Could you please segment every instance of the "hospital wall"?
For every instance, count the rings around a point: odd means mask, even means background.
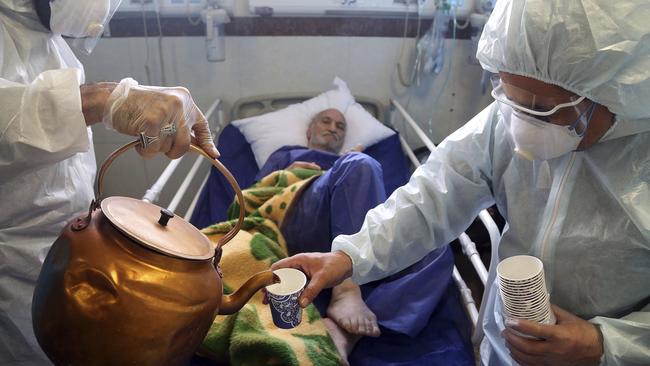
[[[388,107],[390,98],[400,101],[434,141],[438,142],[463,124],[490,102],[489,93],[483,94],[480,87],[481,67],[471,62],[473,53],[470,40],[446,40],[447,62],[439,75],[422,75],[418,84],[408,88],[402,86],[397,78],[396,65],[400,59],[406,76],[412,60],[415,43],[412,38],[386,37],[355,37],[233,36],[226,38],[226,61],[217,63],[207,62],[203,37],[163,37],[162,44],[165,85],[182,85],[189,89],[198,105],[205,111],[216,97],[222,100],[227,115],[229,107],[240,98],[263,94],[295,92],[319,92],[329,89],[335,75],[344,79],[354,94],[375,98]],[[87,82],[117,80],[131,76],[143,84],[164,85],[157,38],[103,38],[91,56],[79,56],[85,66]],[[156,179],[168,161],[163,156],[144,161],[132,152],[115,162],[106,179],[107,195],[115,194],[141,197]],[[106,130],[100,124],[93,128],[97,160],[99,165],[110,152],[131,139]],[[194,157],[183,162],[169,185],[175,189],[186,174]],[[412,132],[407,130],[404,134],[412,147],[423,146]],[[170,201],[172,193],[168,188],[161,196],[160,204],[164,206]],[[391,121],[401,132],[406,130],[400,118]],[[198,190],[198,179],[190,188],[191,192]],[[189,204],[187,199],[182,202],[181,208]],[[205,163],[200,174],[208,169]]]

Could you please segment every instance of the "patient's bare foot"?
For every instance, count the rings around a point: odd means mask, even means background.
[[[327,318],[323,318],[323,320],[330,336],[332,339],[338,351],[341,356],[343,366],[350,366],[347,358],[352,349],[356,343],[362,336],[358,335],[353,335],[348,333],[340,327],[331,319]]]
[[[367,307],[361,296],[360,288],[349,279],[332,289],[332,298],[327,310],[327,317],[331,318],[333,321],[350,334],[376,337],[380,335],[380,331],[377,322],[375,314]]]

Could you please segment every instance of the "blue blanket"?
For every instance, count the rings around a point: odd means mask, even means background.
[[[288,213],[281,230],[288,244],[288,248],[291,255],[302,252],[329,251],[333,238],[341,234],[351,234],[358,231],[368,210],[385,201],[386,195],[381,165],[373,158],[363,153],[353,152],[341,156],[321,151],[296,146],[281,148],[270,156],[258,175],[258,179],[274,171],[286,168],[292,163],[298,161],[314,162],[325,172],[302,192],[290,213]]]

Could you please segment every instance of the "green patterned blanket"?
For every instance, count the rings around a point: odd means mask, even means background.
[[[217,316],[203,343],[201,354],[220,364],[241,365],[315,365],[319,366],[340,365],[341,359],[334,344],[328,334],[318,310],[312,305],[304,309],[302,322],[298,327],[291,329],[279,329],[273,324],[269,306],[262,303],[263,296],[258,292],[238,314],[226,316]],[[224,274],[224,292],[228,293],[238,288],[253,274],[268,269],[272,263],[287,256],[286,244],[279,229],[287,213],[304,188],[322,172],[307,169],[278,170],[244,191],[246,217],[242,229],[233,240],[224,246],[221,267]],[[230,220],[210,226],[201,231],[215,243],[235,224],[240,207],[234,202],[229,211]]]

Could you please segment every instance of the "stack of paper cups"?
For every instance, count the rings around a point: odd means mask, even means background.
[[[520,255],[507,258],[500,262],[497,268],[497,273],[501,298],[503,305],[504,315],[511,318],[524,319],[545,324],[555,324],[556,320],[550,306],[549,295],[546,287],[544,274],[543,263],[536,257],[524,255]]]

